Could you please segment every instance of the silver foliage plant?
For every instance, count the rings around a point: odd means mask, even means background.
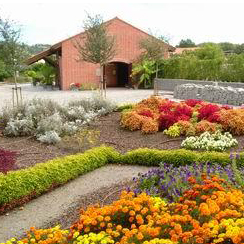
[[[1,116],[3,119],[5,125],[4,134],[7,136],[26,136],[31,135],[36,137],[40,141],[44,143],[53,144],[59,142],[64,135],[72,135],[79,131],[81,127],[90,123],[98,116],[104,115],[112,112],[115,108],[115,104],[102,98],[93,96],[92,98],[73,101],[63,106],[51,100],[45,99],[34,99],[27,102],[17,108],[11,108],[7,107],[3,109]]]

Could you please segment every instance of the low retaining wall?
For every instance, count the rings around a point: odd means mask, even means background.
[[[216,85],[223,87],[243,88],[244,88],[244,83],[234,82],[221,82],[209,81],[195,80],[177,79],[163,79],[155,78],[154,81],[154,86],[155,90],[159,91],[161,90],[170,91],[174,91],[175,87],[179,85],[188,84],[207,85]]]
[[[174,92],[174,98],[181,99],[198,99],[210,102],[240,106],[240,105],[244,104],[244,89],[242,88],[225,87],[221,86],[213,85],[206,85],[186,84],[182,84],[184,85],[179,85],[175,87]]]

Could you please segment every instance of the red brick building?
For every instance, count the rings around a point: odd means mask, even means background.
[[[27,60],[27,64],[31,64],[43,59],[48,63],[56,67],[57,73],[57,79],[61,89],[64,90],[68,90],[71,83],[79,83],[87,86],[90,85],[94,87],[98,86],[100,79],[98,75],[99,65],[85,62],[77,62],[78,52],[74,45],[74,40],[84,33],[80,33],[50,47],[48,50],[41,52]],[[116,17],[108,21],[107,30],[109,34],[115,36],[116,50],[116,56],[105,66],[105,77],[108,87],[115,87],[130,85],[130,75],[133,61],[140,55],[142,51],[139,47],[139,43],[142,38],[148,37],[147,33]],[[169,52],[175,51],[173,47],[165,43],[166,49],[165,58],[169,57]],[[56,54],[56,62],[53,62],[48,56],[52,55]]]

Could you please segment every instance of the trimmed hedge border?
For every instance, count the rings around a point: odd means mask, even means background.
[[[30,168],[10,172],[6,175],[0,174],[0,209],[9,204],[24,197],[33,195],[37,196],[47,191],[54,186],[61,185],[79,176],[108,164],[118,163],[123,164],[129,164],[149,166],[159,166],[160,162],[173,164],[176,166],[190,164],[197,162],[208,162],[215,164],[227,165],[231,162],[228,153],[212,152],[198,152],[184,149],[170,150],[163,150],[143,148],[130,151],[122,155],[111,147],[101,146],[87,151],[82,154],[71,155],[47,161],[47,162],[38,164]],[[242,152],[240,159],[236,161],[238,166],[244,165],[244,155]]]

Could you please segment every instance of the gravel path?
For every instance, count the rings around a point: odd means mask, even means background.
[[[73,91],[45,90],[41,87],[34,87],[30,84],[21,84],[23,99],[25,100],[35,98],[47,98],[52,99],[58,102],[64,103],[73,100],[77,100],[83,98],[88,98],[98,93],[95,91]],[[153,95],[153,89],[138,89],[138,90],[123,88],[107,88],[107,98],[112,101],[116,103],[135,102],[145,99]],[[12,104],[12,89],[13,85],[0,85],[0,108],[7,104]],[[167,95],[163,97],[172,98],[174,97],[171,95]]]
[[[9,238],[21,236],[27,230],[32,226],[39,228],[46,225],[56,219],[67,211],[74,203],[78,201],[81,197],[105,187],[120,183],[121,181],[130,180],[139,173],[143,173],[148,171],[149,167],[137,166],[108,165],[99,169],[95,170],[68,183],[63,186],[56,189],[33,200],[24,206],[23,210],[17,209],[12,211],[7,215],[0,216],[0,242],[6,242]]]

